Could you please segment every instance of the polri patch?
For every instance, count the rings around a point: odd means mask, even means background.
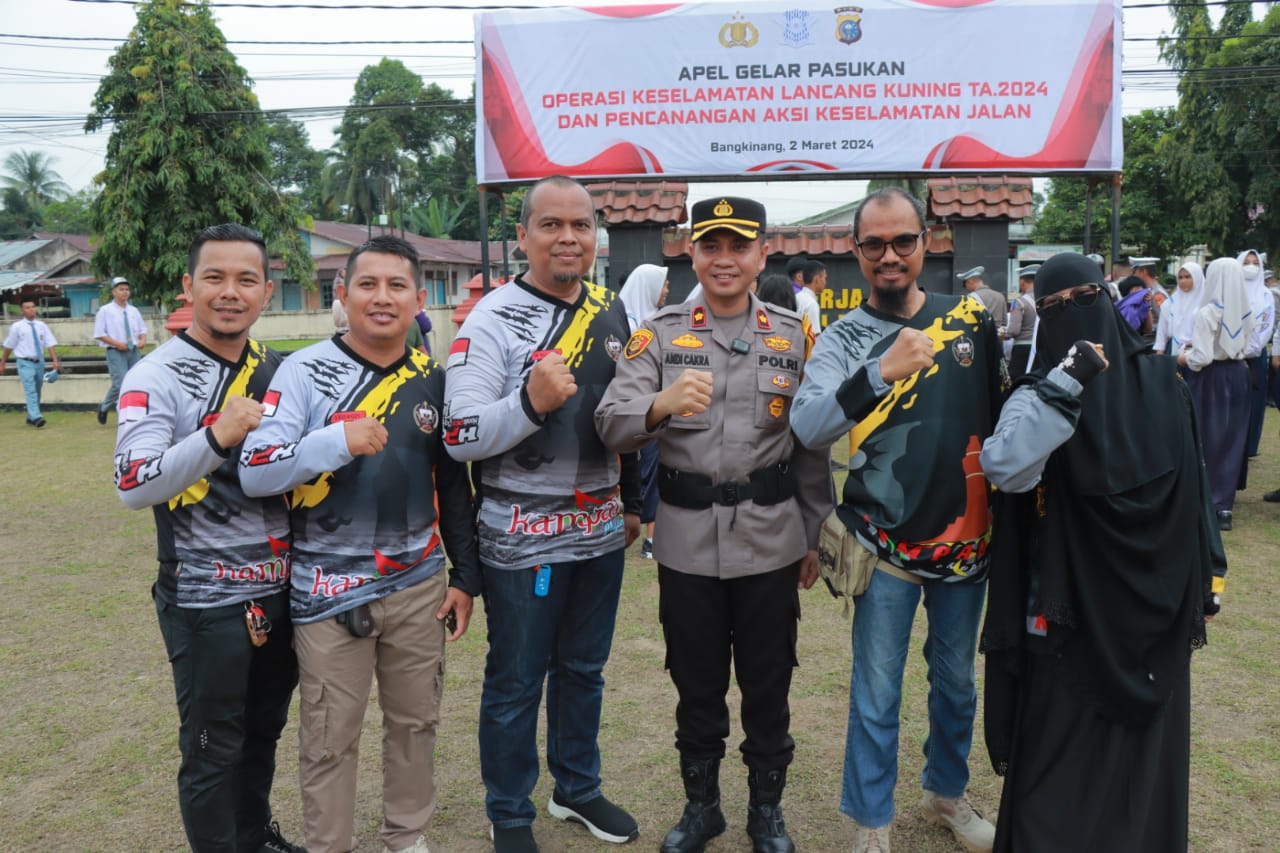
[[[627,343],[624,352],[625,358],[629,360],[634,358],[641,354],[648,346],[654,338],[654,334],[651,330],[642,328],[633,333]]]
[[[788,339],[777,336],[770,336],[763,339],[764,344],[771,350],[778,352],[787,352],[791,350],[792,346],[792,342]]]

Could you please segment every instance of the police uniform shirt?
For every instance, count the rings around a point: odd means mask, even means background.
[[[619,493],[620,463],[617,454],[606,450],[594,428],[593,413],[611,379],[630,330],[623,305],[612,291],[584,280],[575,303],[568,303],[541,292],[518,277],[511,283],[495,289],[477,303],[458,332],[448,359],[445,445],[456,459],[473,462],[473,478],[478,480],[480,557],[485,564],[503,569],[526,569],[539,564],[585,560],[625,547],[623,503]],[[540,418],[533,410],[524,389],[533,365],[550,352],[559,352],[572,372],[578,389],[560,408]],[[637,487],[627,501],[640,498]]]
[[[469,486],[465,468],[446,455],[440,440],[444,377],[439,365],[423,352],[406,348],[404,356],[386,368],[365,361],[336,336],[291,354],[277,373],[265,400],[267,408],[259,428],[250,434],[241,457],[243,483],[250,494],[288,493],[294,549],[290,614],[297,624],[314,622],[408,588],[444,569],[441,536],[455,567],[450,583],[474,595],[479,593]],[[378,418],[388,432],[387,445],[375,455],[353,456],[348,449],[344,424],[364,418]]]
[[[596,414],[597,427],[606,444],[621,451],[634,450],[657,438],[660,463],[676,470],[708,475],[714,483],[748,483],[750,472],[789,460],[796,480],[796,497],[773,505],[758,505],[753,501],[695,509],[659,502],[654,546],[657,562],[682,572],[725,579],[764,573],[789,565],[817,547],[818,528],[832,505],[828,452],[806,450],[795,441],[787,419],[804,367],[805,341],[798,314],[764,303],[751,293],[748,311],[735,317],[715,317],[701,301],[667,306],[651,316],[629,340],[616,376]],[[706,413],[675,415],[649,433],[644,422],[655,396],[689,368],[713,373],[713,397]]]
[[[31,360],[42,360],[45,349],[58,345],[57,341],[48,326],[41,320],[28,320],[24,319],[12,324],[2,346],[11,350],[16,358]],[[36,349],[36,337],[40,342],[40,349]]]
[[[1006,328],[1006,334],[1016,345],[1031,345],[1034,334],[1036,316],[1034,297],[1031,292],[1019,294],[1010,304],[1008,324]]]
[[[999,407],[1001,350],[992,317],[974,297],[926,293],[923,307],[910,319],[891,316],[864,305],[830,325],[815,345],[791,420],[800,438],[811,445],[828,442],[852,429],[849,469],[838,513],[864,545],[892,564],[925,578],[959,582],[983,580],[989,563],[990,521],[988,491],[979,460],[982,442],[991,433]],[[922,331],[934,341],[934,364],[890,385],[880,377],[879,361],[904,326]]]
[[[154,507],[160,568],[154,595],[164,602],[190,608],[218,607],[274,594],[286,589],[290,571],[287,509],[282,497],[250,498],[241,490],[237,449],[219,449],[210,430],[231,395],[262,401],[281,356],[250,339],[237,363],[227,362],[181,332],[143,359],[125,376],[119,399],[119,422],[115,452],[115,482],[118,495],[130,508]]]

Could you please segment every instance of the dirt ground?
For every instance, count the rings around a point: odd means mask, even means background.
[[[156,573],[151,513],[126,511],[111,486],[112,427],[99,427],[90,412],[53,412],[44,430],[28,429],[17,411],[0,413],[0,495],[0,577],[5,578],[7,610],[0,623],[0,851],[177,851],[185,848],[176,800],[176,714],[171,680],[148,591]],[[1199,853],[1280,850],[1280,712],[1276,712],[1280,609],[1273,579],[1280,554],[1280,506],[1261,502],[1262,492],[1280,485],[1280,416],[1272,409],[1262,454],[1236,507],[1235,530],[1226,535],[1232,565],[1224,612],[1211,627],[1210,646],[1195,655],[1190,849]],[[673,746],[674,691],[662,668],[663,644],[656,618],[657,571],[632,548],[609,668],[601,736],[605,792],[636,814],[642,835],[624,850],[655,850],[683,805]],[[846,722],[850,655],[849,626],[826,591],[818,587],[802,596],[799,658],[791,696],[792,728],[798,746],[785,798],[787,824],[800,850],[830,853],[849,849],[853,826],[837,812]],[[475,725],[486,644],[482,606],[468,634],[449,650],[447,685],[437,753],[439,807],[427,836],[435,853],[490,851],[476,751]],[[921,748],[926,732],[922,616],[917,621],[904,698],[894,850],[927,853],[959,850],[949,834],[924,822],[918,809]],[[371,699],[362,740],[361,778],[356,810],[360,851],[378,853],[380,724],[376,700]],[[715,853],[750,850],[745,833],[746,782],[733,740],[722,773],[728,832],[707,847]],[[294,712],[281,744],[274,807],[288,838],[301,839]],[[534,832],[547,853],[615,849],[542,813]],[[994,815],[1001,785],[986,759],[979,732],[971,760],[971,798],[980,809]],[[545,771],[534,795],[541,808],[552,790]]]

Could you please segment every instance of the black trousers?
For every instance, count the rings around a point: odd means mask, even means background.
[[[767,573],[728,580],[686,574],[666,566],[659,566],[660,617],[667,646],[666,666],[678,692],[676,746],[683,758],[723,758],[730,720],[726,699],[729,683],[731,658],[741,695],[740,714],[745,737],[740,747],[745,765],[765,772],[785,767],[791,762],[795,744],[789,733],[789,690],[796,659],[797,624],[800,614],[797,586],[799,562]]]
[[[271,812],[269,798],[274,774],[277,741],[286,722],[292,692],[298,681],[297,661],[293,649],[287,590],[258,601],[272,625],[267,644],[257,648],[251,644],[245,624],[243,603],[208,609],[181,608],[155,599],[159,623],[172,669],[180,721],[179,742],[181,761],[178,777],[179,803],[189,843],[195,853],[258,853]]]

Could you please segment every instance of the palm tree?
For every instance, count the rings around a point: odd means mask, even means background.
[[[16,189],[32,208],[39,209],[48,202],[62,198],[69,194],[70,189],[53,168],[56,159],[38,151],[17,151],[8,155],[4,162],[5,174],[0,177],[5,187]]]

